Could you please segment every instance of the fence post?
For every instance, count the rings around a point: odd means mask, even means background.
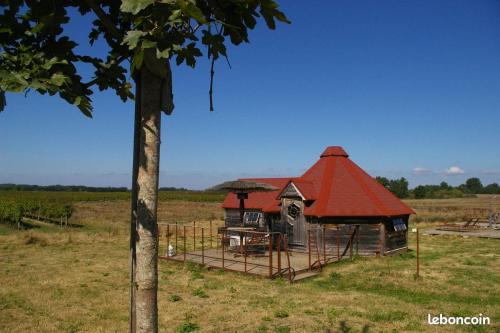
[[[350,256],[350,260],[352,260],[353,256],[353,243],[356,230],[354,227],[354,230],[352,234],[350,235],[349,240],[349,246]]]
[[[284,238],[284,247],[286,254],[287,258],[288,270],[288,277],[289,283],[292,283],[291,269],[289,253],[288,248],[288,237],[285,233]]]
[[[417,266],[416,277],[419,278],[420,265],[419,260],[419,229],[417,225],[416,230],[416,260]]]
[[[210,232],[210,250],[212,247],[212,222],[211,218],[209,222]]]
[[[202,265],[204,265],[204,229],[202,226],[201,230],[202,244]]]
[[[222,255],[222,269],[224,272],[224,263],[225,265],[224,258],[224,253],[225,243],[224,245],[226,232],[225,229],[222,233],[221,238]]]
[[[176,221],[175,228],[175,251],[177,254],[178,248],[178,224]]]
[[[270,238],[269,236],[269,278],[272,278],[272,274],[273,270],[272,265],[272,254],[273,250],[272,245],[272,234],[269,234]]]
[[[196,251],[196,221],[193,221],[193,251]]]
[[[171,256],[170,255],[170,250],[169,252],[170,244],[170,227],[169,229],[170,225],[168,223],[167,225],[167,230],[166,234],[167,242],[167,257]]]
[[[327,260],[326,255],[326,238],[325,234],[326,230],[326,227],[323,223],[323,232],[322,236],[323,250],[323,255],[324,263],[325,265]]]
[[[278,269],[278,273],[281,274],[281,248],[282,238],[281,233],[278,234],[277,251],[277,259]]]
[[[337,226],[337,243],[336,241],[337,249],[337,260],[340,261],[340,229],[338,225]]]
[[[186,243],[186,227],[184,224],[183,229],[183,251],[184,249],[183,254],[184,263],[186,260],[186,250],[187,252]]]
[[[359,225],[356,225],[356,256],[358,256],[359,250]]]
[[[307,233],[308,241],[307,239],[308,245],[308,266],[310,271],[311,269],[311,243],[310,228],[309,230],[308,228]]]
[[[244,270],[246,274],[247,271],[247,247],[245,244],[244,251]]]

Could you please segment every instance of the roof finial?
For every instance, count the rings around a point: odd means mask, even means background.
[[[340,146],[330,146],[325,149],[325,150],[320,156],[321,158],[325,157],[334,156],[349,157],[349,156],[344,149]]]

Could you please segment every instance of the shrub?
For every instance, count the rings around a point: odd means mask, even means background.
[[[276,312],[275,310],[274,316],[277,318],[285,318],[289,316],[288,312],[284,310],[277,310]]]
[[[196,296],[202,298],[207,298],[209,297],[203,289],[199,288],[195,289],[192,293],[193,296]]]
[[[196,331],[200,329],[200,327],[198,324],[187,321],[188,322],[184,322],[179,326],[177,328],[177,332],[180,333],[188,333]]]
[[[172,302],[176,302],[182,300],[182,299],[179,295],[173,294],[174,295],[170,295],[168,298],[168,300]]]

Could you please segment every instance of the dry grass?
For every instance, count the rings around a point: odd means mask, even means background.
[[[199,332],[326,332],[329,328],[336,333],[343,320],[358,333],[367,324],[372,332],[407,332],[414,331],[457,332],[457,327],[450,326],[430,329],[426,322],[427,314],[474,315],[482,313],[491,317],[493,325],[489,327],[458,327],[460,331],[481,332],[500,331],[500,260],[498,240],[421,236],[422,279],[416,280],[414,251],[395,257],[358,259],[329,266],[316,279],[292,285],[280,280],[271,281],[232,273],[205,270],[195,266],[163,261],[159,264],[159,319],[161,332],[189,332],[197,328]],[[78,204],[73,223],[85,225],[67,232],[55,227],[20,232],[0,226],[0,331],[11,332],[125,332],[128,327],[128,240],[127,236],[128,206],[126,202]],[[191,222],[194,218],[199,221],[221,216],[219,205],[179,202],[161,202],[159,219],[170,222]],[[424,216],[439,215],[451,207],[465,207],[458,214],[467,214],[470,209],[484,206],[484,198],[472,199],[409,202]],[[414,249],[414,239],[411,233],[410,247]]]
[[[478,217],[487,218],[490,210],[500,211],[500,196],[480,195],[476,198],[450,199],[432,199],[404,200],[409,205],[416,211],[417,215],[412,217],[412,222],[434,223],[453,222],[459,222],[464,221],[472,217]]]

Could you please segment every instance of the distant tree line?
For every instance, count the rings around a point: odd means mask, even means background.
[[[468,178],[465,183],[455,187],[443,181],[438,185],[420,185],[411,190],[409,189],[407,180],[403,177],[399,179],[389,179],[385,177],[376,177],[376,180],[399,198],[412,198],[419,199],[430,198],[434,199],[455,198],[467,196],[472,196],[476,194],[500,194],[500,186],[498,183],[494,183],[484,186],[478,177]]]
[[[65,192],[126,192],[130,190],[126,187],[95,187],[79,185],[54,185],[42,186],[38,185],[18,184],[0,184],[0,190],[11,191],[42,191]],[[190,191],[186,188],[166,187],[161,187],[158,191]]]

